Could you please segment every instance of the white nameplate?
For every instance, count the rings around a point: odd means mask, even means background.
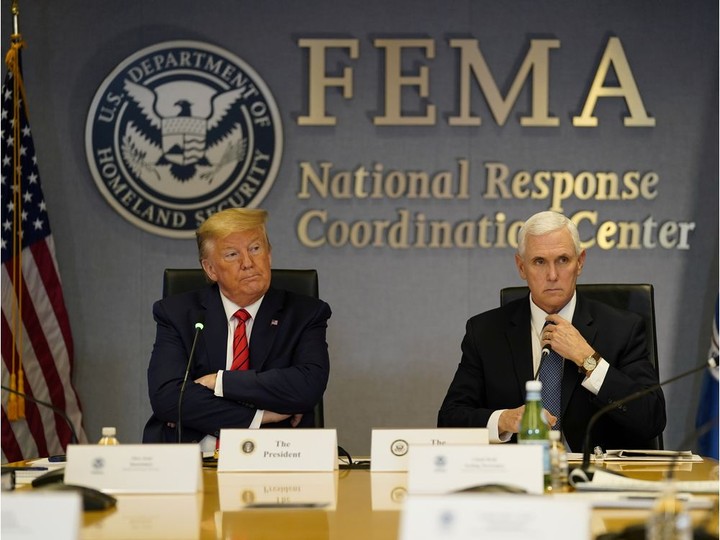
[[[337,499],[337,474],[333,472],[275,472],[264,474],[252,473],[218,474],[218,493],[221,510],[225,512],[256,508],[316,508],[332,511],[336,509]]]
[[[443,494],[474,487],[493,485],[505,486],[522,490],[532,494],[540,494],[544,492],[543,477],[543,447],[535,445],[502,444],[492,445],[415,446],[409,457],[408,480],[408,492],[414,494]]]
[[[458,494],[439,496],[408,496],[401,516],[399,540],[461,540],[481,538],[511,540],[576,540],[590,537],[590,511],[587,501],[549,497],[537,497],[524,495],[472,494]],[[550,520],[554,520],[557,526],[550,526]]]
[[[488,432],[487,428],[442,428],[440,429],[373,429],[371,435],[371,468],[372,472],[381,471],[403,472],[408,470],[408,456],[413,445],[424,445],[441,446],[457,444],[489,444]]]
[[[65,483],[92,487],[108,493],[194,493],[202,490],[202,471],[201,452],[198,444],[124,444],[115,446],[87,445],[68,445],[67,450],[67,460],[64,479]]]
[[[337,466],[337,435],[335,429],[223,429],[220,433],[220,449],[218,463],[218,472],[279,471],[333,471]]]
[[[32,540],[36,539],[75,540],[79,538],[82,510],[82,502],[79,493],[75,492],[27,491],[22,490],[13,493],[6,492],[2,494],[2,516],[0,529],[3,540]]]

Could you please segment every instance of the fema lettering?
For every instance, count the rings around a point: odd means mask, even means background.
[[[272,94],[254,70],[238,57],[220,48],[200,42],[174,41],[155,45],[137,52],[119,64],[100,86],[91,105],[86,125],[86,155],[96,185],[111,206],[128,221],[149,232],[174,238],[190,238],[199,224],[211,214],[228,207],[257,207],[268,193],[278,172],[282,150],[282,128],[279,113]]]

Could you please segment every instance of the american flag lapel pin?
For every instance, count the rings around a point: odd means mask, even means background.
[[[273,326],[278,326],[278,320],[276,319],[272,319],[270,325]]]

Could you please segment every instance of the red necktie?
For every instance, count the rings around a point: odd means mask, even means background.
[[[233,316],[239,321],[234,333],[233,342],[233,361],[231,366],[231,370],[247,370],[249,367],[249,345],[246,332],[246,323],[251,317],[249,313],[244,309],[240,309]]]
[[[235,312],[234,316],[238,321],[233,337],[233,361],[231,366],[231,370],[247,370],[249,367],[249,345],[246,332],[246,321],[251,318],[250,314],[243,308]],[[214,456],[216,460],[219,454],[220,440],[219,435],[216,441],[215,454]]]

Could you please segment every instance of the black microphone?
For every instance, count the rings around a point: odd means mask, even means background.
[[[202,313],[198,316],[198,320],[195,324],[195,333],[190,352],[188,358],[185,372],[179,395],[178,404],[177,437],[177,442],[182,443],[182,402],[193,357],[199,335],[204,327],[204,314]]]
[[[712,357],[697,367],[666,380],[633,393],[601,408],[591,417],[586,428],[583,447],[583,460],[581,470],[585,472],[588,480],[592,479],[592,472],[589,471],[590,467],[590,437],[593,428],[598,419],[619,406],[635,400],[643,396],[653,392],[661,388],[665,385],[686,377],[708,368],[713,368],[718,366],[718,358]]]
[[[4,385],[0,385],[2,389],[18,396],[32,402],[50,409],[64,420],[69,428],[71,433],[71,444],[77,444],[79,441],[76,431],[70,419],[64,410],[52,404],[11,388]]]

